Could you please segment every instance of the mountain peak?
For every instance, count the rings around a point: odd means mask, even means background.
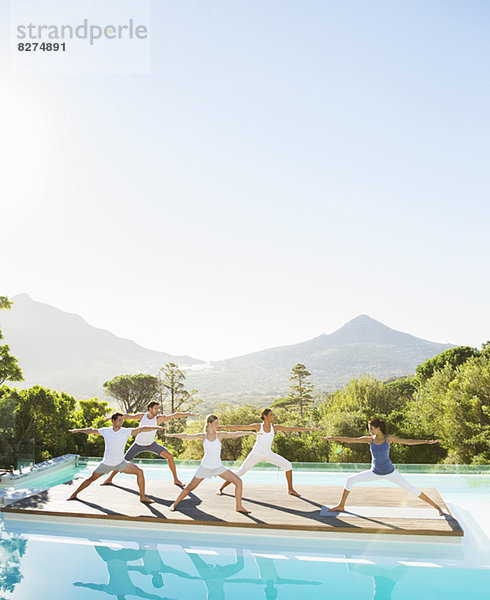
[[[21,293],[16,295],[15,295],[10,298],[13,302],[21,301],[21,302],[25,301],[29,301],[33,302],[33,300],[31,296],[29,294],[25,293]]]

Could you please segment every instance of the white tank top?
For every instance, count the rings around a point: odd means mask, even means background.
[[[148,446],[152,444],[155,440],[156,430],[153,431],[140,433],[136,436],[135,441],[136,444],[144,446]],[[153,426],[158,426],[157,420],[158,416],[153,417],[152,419],[148,418],[147,413],[145,413],[140,422],[140,427]]]
[[[221,466],[221,443],[217,436],[214,441],[209,441],[206,436],[203,443],[204,451],[204,456],[201,463],[202,467],[213,469]]]
[[[274,435],[274,429],[272,423],[270,432],[265,432],[263,426],[264,424],[262,423],[259,431],[257,434],[257,438],[254,446],[252,450],[255,453],[259,455],[265,455],[271,452],[271,446],[273,441]]]

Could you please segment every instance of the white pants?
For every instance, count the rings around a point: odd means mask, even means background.
[[[281,456],[271,451],[265,454],[261,454],[259,455],[253,452],[253,449],[249,454],[245,460],[243,464],[236,473],[238,476],[242,476],[244,474],[259,462],[265,462],[273,464],[278,466],[287,471],[292,470],[292,464],[288,460]]]
[[[374,481],[390,481],[418,496],[423,492],[413,486],[395,469],[393,472],[386,475],[380,475],[376,474],[371,470],[364,471],[352,476],[348,477],[345,483],[344,487],[347,491],[351,491],[353,485],[363,482]]]

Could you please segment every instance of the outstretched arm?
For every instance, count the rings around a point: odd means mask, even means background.
[[[73,585],[77,587],[83,587],[96,590],[104,591],[107,586],[107,584],[86,583],[82,582],[74,582]]]
[[[355,438],[353,437],[331,436],[322,436],[318,439],[323,439],[329,441],[334,441],[348,443],[370,443],[372,438],[369,436],[364,436]]]
[[[164,428],[165,427],[155,426],[142,426],[144,427],[140,427],[132,429],[132,435],[137,435],[135,434],[146,432],[158,430],[163,430]]]
[[[388,436],[388,443],[398,443],[406,445],[417,445],[430,444],[428,445],[440,443],[440,440],[426,440],[406,439],[400,438],[396,436]]]
[[[243,437],[249,435],[253,435],[257,432],[253,431],[237,431],[235,432],[219,432],[218,435],[220,439],[225,439],[238,438]]]
[[[150,600],[163,600],[161,596],[159,596],[149,593],[146,592],[140,588],[135,586],[133,590],[133,595]]]
[[[179,418],[190,416],[197,416],[197,414],[189,412],[178,412],[168,415],[161,415],[157,417],[157,420],[158,424],[169,421],[174,419]]]
[[[314,431],[320,429],[317,427],[293,427],[288,426],[274,425],[274,431],[295,432],[310,431]]]
[[[72,433],[80,433],[91,434],[100,435],[98,429],[92,428],[83,428],[81,429],[70,429],[69,432]]]
[[[260,424],[253,424],[249,425],[222,425],[218,426],[218,429],[225,429],[233,431],[239,431],[237,430],[246,431],[258,431],[260,428]]]
[[[204,440],[206,434],[202,433],[198,434],[174,433],[165,433],[165,437],[173,437],[186,440]]]
[[[123,420],[136,420],[140,421],[144,415],[146,413],[136,413],[134,414],[123,414]],[[111,421],[111,416],[109,416],[104,419],[105,422]]]

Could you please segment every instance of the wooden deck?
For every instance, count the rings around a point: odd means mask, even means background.
[[[356,487],[349,496],[348,512],[327,514],[324,505],[333,506],[340,497],[341,487],[297,486],[302,498],[289,496],[284,485],[244,484],[244,506],[253,512],[248,516],[234,511],[233,485],[227,488],[225,495],[218,497],[215,493],[222,480],[205,481],[189,496],[182,501],[177,512],[170,512],[169,508],[180,490],[171,483],[163,481],[147,481],[147,493],[156,503],[148,505],[140,503],[135,480],[124,479],[114,485],[101,487],[97,481],[81,493],[79,499],[74,501],[66,500],[79,483],[61,484],[35,496],[17,501],[2,509],[5,518],[15,518],[20,515],[38,520],[44,517],[70,517],[78,521],[88,518],[115,522],[119,521],[148,522],[163,524],[198,525],[282,530],[430,536],[463,536],[462,528],[452,515],[436,489],[423,489],[427,494],[443,507],[446,515],[441,517],[425,503],[396,487]]]

